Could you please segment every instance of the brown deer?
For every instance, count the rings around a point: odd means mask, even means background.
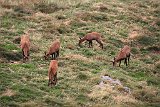
[[[92,47],[93,47],[92,42],[92,40],[96,40],[100,45],[100,46],[103,50],[103,43],[101,41],[101,35],[99,33],[95,32],[93,32],[86,34],[82,39],[80,38],[79,42],[79,46],[80,46],[82,42],[87,41],[89,42],[89,48]]]
[[[52,59],[56,59],[58,57],[59,57],[60,41],[59,40],[55,40],[52,44],[48,50],[48,52],[45,52],[45,56],[44,56],[46,60],[48,58],[50,54],[51,56],[52,54]],[[54,54],[54,58],[53,57]]]
[[[49,77],[48,86],[52,85],[50,86],[55,85],[56,85],[57,81],[57,75],[58,65],[58,61],[56,60],[51,60],[49,67],[48,74]]]
[[[30,43],[29,35],[26,34],[21,36],[20,46],[22,50],[23,58],[24,62],[25,61],[28,59],[29,59]]]
[[[120,65],[122,60],[124,60],[124,65],[125,63],[127,67],[127,62],[128,60],[128,64],[129,66],[129,62],[131,53],[130,52],[131,50],[129,46],[125,45],[120,51],[118,55],[115,57],[114,56],[114,61],[111,62],[113,62],[113,66],[115,66],[118,61],[119,63],[119,67]]]

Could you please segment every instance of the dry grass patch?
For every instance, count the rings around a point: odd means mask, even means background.
[[[77,12],[76,11],[75,15],[77,18],[83,20],[81,22],[85,23],[84,22],[84,20],[86,24],[86,20],[88,22],[96,22],[103,21],[107,21],[108,19],[107,15],[105,13],[101,13],[96,11],[92,12],[81,11]]]
[[[93,56],[93,60],[94,59],[101,61],[108,61],[109,63],[109,60],[106,60],[108,59],[104,57],[106,56]]]
[[[6,13],[10,13],[13,12],[13,9],[9,9],[0,7],[0,16],[4,16]]]
[[[42,102],[29,101],[28,102],[22,103],[21,104],[22,107],[34,107],[38,106],[39,107],[43,107],[45,105],[41,104]]]
[[[31,47],[30,51],[34,52],[38,52],[40,50],[39,46],[35,45],[36,44],[31,44]]]
[[[79,60],[90,62],[93,62],[93,60],[82,55],[74,54],[67,54],[69,55],[65,55],[64,58],[69,59],[73,59],[76,60],[74,59]]]
[[[69,49],[74,50],[75,48],[76,47],[72,44],[67,44],[66,48],[67,47]]]
[[[94,3],[92,7],[93,9],[99,11],[103,11],[108,10],[108,5],[105,4],[101,2],[97,3]]]
[[[43,34],[40,32],[36,32],[31,35],[33,36],[30,36],[30,39],[34,41],[38,41],[42,40]]]
[[[147,83],[145,81],[141,82],[141,85],[138,85],[142,87],[139,87],[142,89],[140,90],[136,90],[133,92],[133,96],[138,100],[152,102],[158,102],[154,99],[160,99],[160,96],[158,95],[159,91],[159,89],[155,87],[147,86]]]
[[[10,96],[8,97],[13,96],[16,94],[13,90],[9,89],[7,89],[3,94],[2,92],[1,96]]]
[[[132,96],[130,95],[122,95],[120,94],[116,96],[113,96],[113,98],[117,104],[128,103],[129,102],[130,103],[134,103],[135,104],[139,102]]]
[[[53,18],[48,14],[40,12],[38,12],[34,13],[31,17],[32,17],[36,19],[40,18],[44,18],[50,20]]]
[[[134,39],[138,37],[139,35],[138,31],[133,30],[133,32],[132,30],[129,34],[129,39]]]
[[[117,104],[132,103],[137,103],[138,101],[131,95],[126,93],[122,93],[119,91],[115,89],[110,85],[108,84],[104,84],[103,86],[97,85],[93,87],[91,93],[88,94],[88,96],[92,99],[96,100],[100,100],[101,101],[102,99],[106,99],[107,97],[107,99],[108,105],[109,103],[112,104],[110,103]],[[109,99],[113,99],[110,101],[108,101]]]
[[[34,7],[36,3],[37,4],[42,3],[47,3],[47,1],[43,0],[0,0],[0,5],[5,8],[11,8],[15,6],[28,7]]]
[[[134,24],[129,27],[130,28],[127,39],[126,38],[127,41],[136,40],[143,36],[147,34],[148,35],[151,33],[147,30],[149,29],[144,29],[144,28],[137,25],[134,25]]]
[[[66,26],[69,26],[70,25],[72,21],[71,20],[67,20],[62,23]]]
[[[101,100],[102,99],[106,96],[112,93],[112,94],[117,92],[111,88],[113,87],[110,87],[110,85],[106,84],[102,87],[101,87],[98,85],[94,86],[92,89],[91,93],[88,94],[88,96],[92,99],[97,99]]]

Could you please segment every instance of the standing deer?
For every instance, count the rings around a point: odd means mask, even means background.
[[[48,86],[52,85],[50,86],[55,85],[56,85],[57,81],[57,74],[58,64],[57,60],[51,60],[49,67],[48,74],[49,77]]]
[[[131,50],[129,46],[125,45],[120,51],[118,55],[115,57],[114,56],[114,61],[111,62],[113,62],[113,66],[115,66],[118,61],[119,63],[119,67],[120,65],[122,60],[126,60],[124,62],[124,65],[125,63],[127,67],[127,62],[128,60],[128,64],[129,66],[129,62],[131,53],[130,52]]]
[[[96,40],[100,45],[100,46],[103,50],[103,43],[101,41],[101,35],[100,34],[96,32],[91,32],[93,33],[89,33],[85,35],[82,39],[80,38],[79,42],[79,46],[80,46],[82,42],[87,41],[89,42],[89,48],[92,47],[93,47],[92,42],[92,40]]]
[[[24,62],[25,61],[28,59],[29,59],[30,43],[29,35],[22,35],[21,37],[20,46],[22,50],[23,58]]]
[[[59,56],[60,42],[59,40],[55,40],[52,44],[48,50],[48,52],[45,52],[45,56],[44,56],[46,60],[49,56],[50,55],[52,55],[52,59],[55,59]],[[54,58],[53,57],[54,54]]]

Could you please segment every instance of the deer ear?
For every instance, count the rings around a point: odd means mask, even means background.
[[[78,38],[81,40],[81,37]]]

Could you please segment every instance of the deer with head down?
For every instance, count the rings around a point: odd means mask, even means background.
[[[29,35],[26,34],[21,36],[20,46],[22,50],[23,58],[24,62],[25,61],[28,59],[29,59],[30,43]]]
[[[49,56],[50,55],[52,55],[52,59],[55,59],[59,56],[60,42],[59,40],[55,40],[52,44],[48,50],[48,52],[45,52],[45,56],[44,56],[46,60]],[[53,57],[54,54],[54,58]]]
[[[48,86],[52,85],[50,86],[55,85],[56,85],[57,81],[57,75],[58,65],[58,61],[56,60],[51,60],[49,67],[48,74],[49,77]]]
[[[129,46],[125,45],[120,51],[118,55],[115,57],[114,56],[114,60],[111,62],[113,62],[113,66],[115,66],[118,61],[119,63],[119,67],[120,65],[122,60],[124,60],[124,65],[125,63],[127,67],[127,60],[128,62],[128,66],[129,64],[130,57],[131,53],[131,50]]]
[[[103,43],[101,41],[101,35],[98,33],[96,32],[92,32],[87,34],[82,38],[80,38],[79,42],[79,46],[80,46],[82,42],[87,41],[89,42],[89,48],[92,47],[93,47],[92,42],[94,40],[95,40],[99,43],[101,48],[103,49]]]

